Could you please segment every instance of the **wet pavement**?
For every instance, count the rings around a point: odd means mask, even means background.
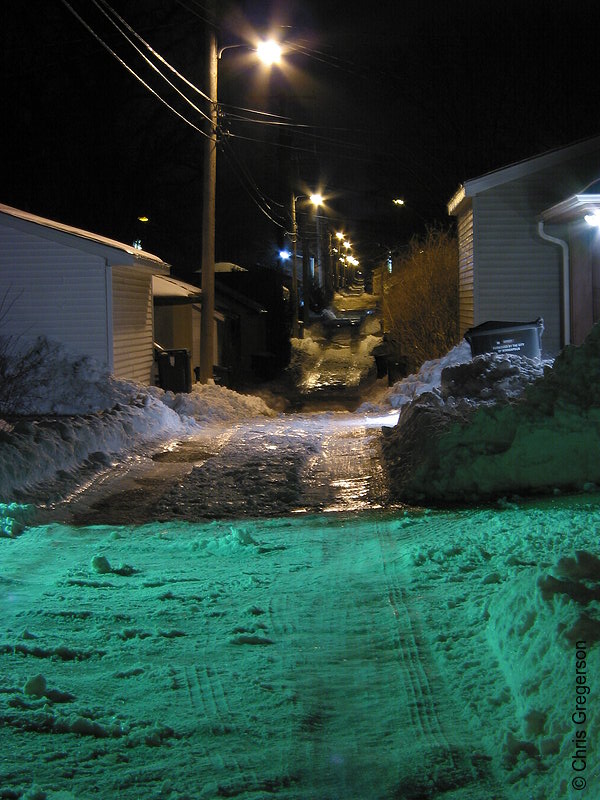
[[[385,507],[388,502],[388,489],[381,456],[381,426],[395,421],[373,415],[343,412],[322,412],[309,414],[289,414],[271,418],[260,418],[232,427],[212,425],[190,439],[172,442],[151,456],[137,456],[98,477],[84,490],[53,509],[53,517],[79,525],[102,524],[141,524],[145,522],[178,519],[191,521],[246,517],[283,516],[305,512],[366,511]]]

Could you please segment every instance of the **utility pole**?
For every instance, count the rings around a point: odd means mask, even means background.
[[[206,0],[209,21],[207,31],[206,76],[205,84],[210,98],[207,128],[207,136],[204,142],[203,206],[202,217],[202,305],[200,351],[200,383],[207,383],[213,376],[214,347],[215,343],[214,326],[215,294],[215,222],[216,188],[217,126],[217,82],[218,56],[216,34],[216,0]]]
[[[296,213],[296,195],[292,193],[291,201],[292,219],[292,235],[293,239],[292,270],[292,338],[298,338],[299,334],[299,322],[298,318],[299,314],[298,295],[297,264],[297,241],[298,235]]]

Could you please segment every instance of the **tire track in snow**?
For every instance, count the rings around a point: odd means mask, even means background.
[[[398,558],[390,559],[388,553],[398,554],[398,541],[393,538],[389,527],[378,525],[376,526],[381,550],[381,562],[386,594],[396,629],[394,644],[398,661],[401,665],[409,700],[408,709],[412,735],[419,751],[421,762],[424,756],[430,760],[424,766],[423,775],[411,775],[411,769],[406,769],[400,788],[412,797],[411,793],[433,783],[435,796],[456,790],[464,800],[470,797],[480,799],[483,795],[499,799],[503,797],[491,772],[482,769],[481,765],[486,759],[472,752],[472,738],[461,716],[461,712],[452,699],[452,692],[435,666],[433,653],[427,645],[425,633],[421,625],[423,615],[416,599],[412,599],[401,582],[398,570]]]

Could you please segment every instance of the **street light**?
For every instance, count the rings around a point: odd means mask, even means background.
[[[256,50],[258,57],[265,65],[269,66],[280,63],[281,59],[282,51],[281,47],[275,40],[271,39],[266,41],[260,42],[257,46]]]
[[[297,339],[299,335],[298,304],[297,257],[297,240],[298,236],[297,215],[297,202],[301,199],[309,199],[312,204],[317,207],[323,203],[323,195],[316,193],[309,195],[296,195],[292,193],[291,203],[292,221],[292,239],[293,245],[292,268],[292,337]],[[304,296],[303,317],[303,321],[305,325],[308,323],[308,313],[309,309],[308,298],[308,288],[310,280],[308,273],[307,261],[306,257],[303,257],[303,292]]]
[[[199,381],[205,384],[212,378],[215,346],[214,323],[215,299],[215,217],[216,195],[216,163],[218,120],[217,88],[218,78],[218,60],[226,48],[218,50],[214,20],[216,19],[216,0],[207,0],[207,17],[214,22],[207,25],[207,54],[205,83],[209,98],[208,129],[204,144],[203,202],[202,221],[202,302]],[[268,47],[266,42],[262,48],[264,62],[266,53],[270,54],[269,64],[275,63],[275,42],[271,42]]]

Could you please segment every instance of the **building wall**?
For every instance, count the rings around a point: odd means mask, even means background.
[[[55,242],[31,232],[3,224],[0,216],[0,303],[4,300],[4,314],[1,310],[0,333],[30,339],[43,335],[49,339],[61,342],[72,354],[92,357],[109,369],[109,354],[107,337],[106,268],[104,259]]]
[[[473,214],[472,207],[468,207],[459,217],[457,221],[459,260],[459,320],[460,336],[464,334],[466,330],[474,325],[474,279]]]
[[[536,175],[524,180],[514,181],[495,188],[474,198],[474,233],[476,245],[476,283],[474,295],[475,325],[490,320],[528,322],[543,316],[545,328],[542,343],[545,352],[554,353],[561,348],[561,256],[559,248],[540,239],[537,233],[537,214],[547,205],[536,189]]]
[[[113,375],[118,378],[133,380],[148,384],[152,383],[153,353],[153,313],[152,276],[148,271],[129,266],[113,266],[112,271],[113,361]]]
[[[199,305],[193,304],[168,305],[156,304],[154,308],[154,333],[155,341],[165,349],[187,349],[190,353],[190,361],[193,377],[195,368],[200,366],[200,342],[201,320],[201,309]]]
[[[165,349],[188,349],[191,354],[193,347],[192,310],[192,304],[183,304],[165,305],[161,304],[154,307],[154,333],[157,343]]]
[[[473,222],[469,218],[469,207],[466,202],[458,216],[460,275],[460,325],[462,333],[469,326],[472,301],[472,324],[476,325],[489,320],[531,321],[539,316],[544,318],[543,350],[548,353],[555,353],[562,347],[562,254],[559,247],[540,238],[537,232],[537,220],[542,211],[584,188],[600,172],[600,151],[590,151],[575,158],[566,156],[564,161],[490,188],[480,190],[471,196]],[[472,277],[469,262],[471,257],[473,265]],[[472,246],[468,241],[472,234]]]

